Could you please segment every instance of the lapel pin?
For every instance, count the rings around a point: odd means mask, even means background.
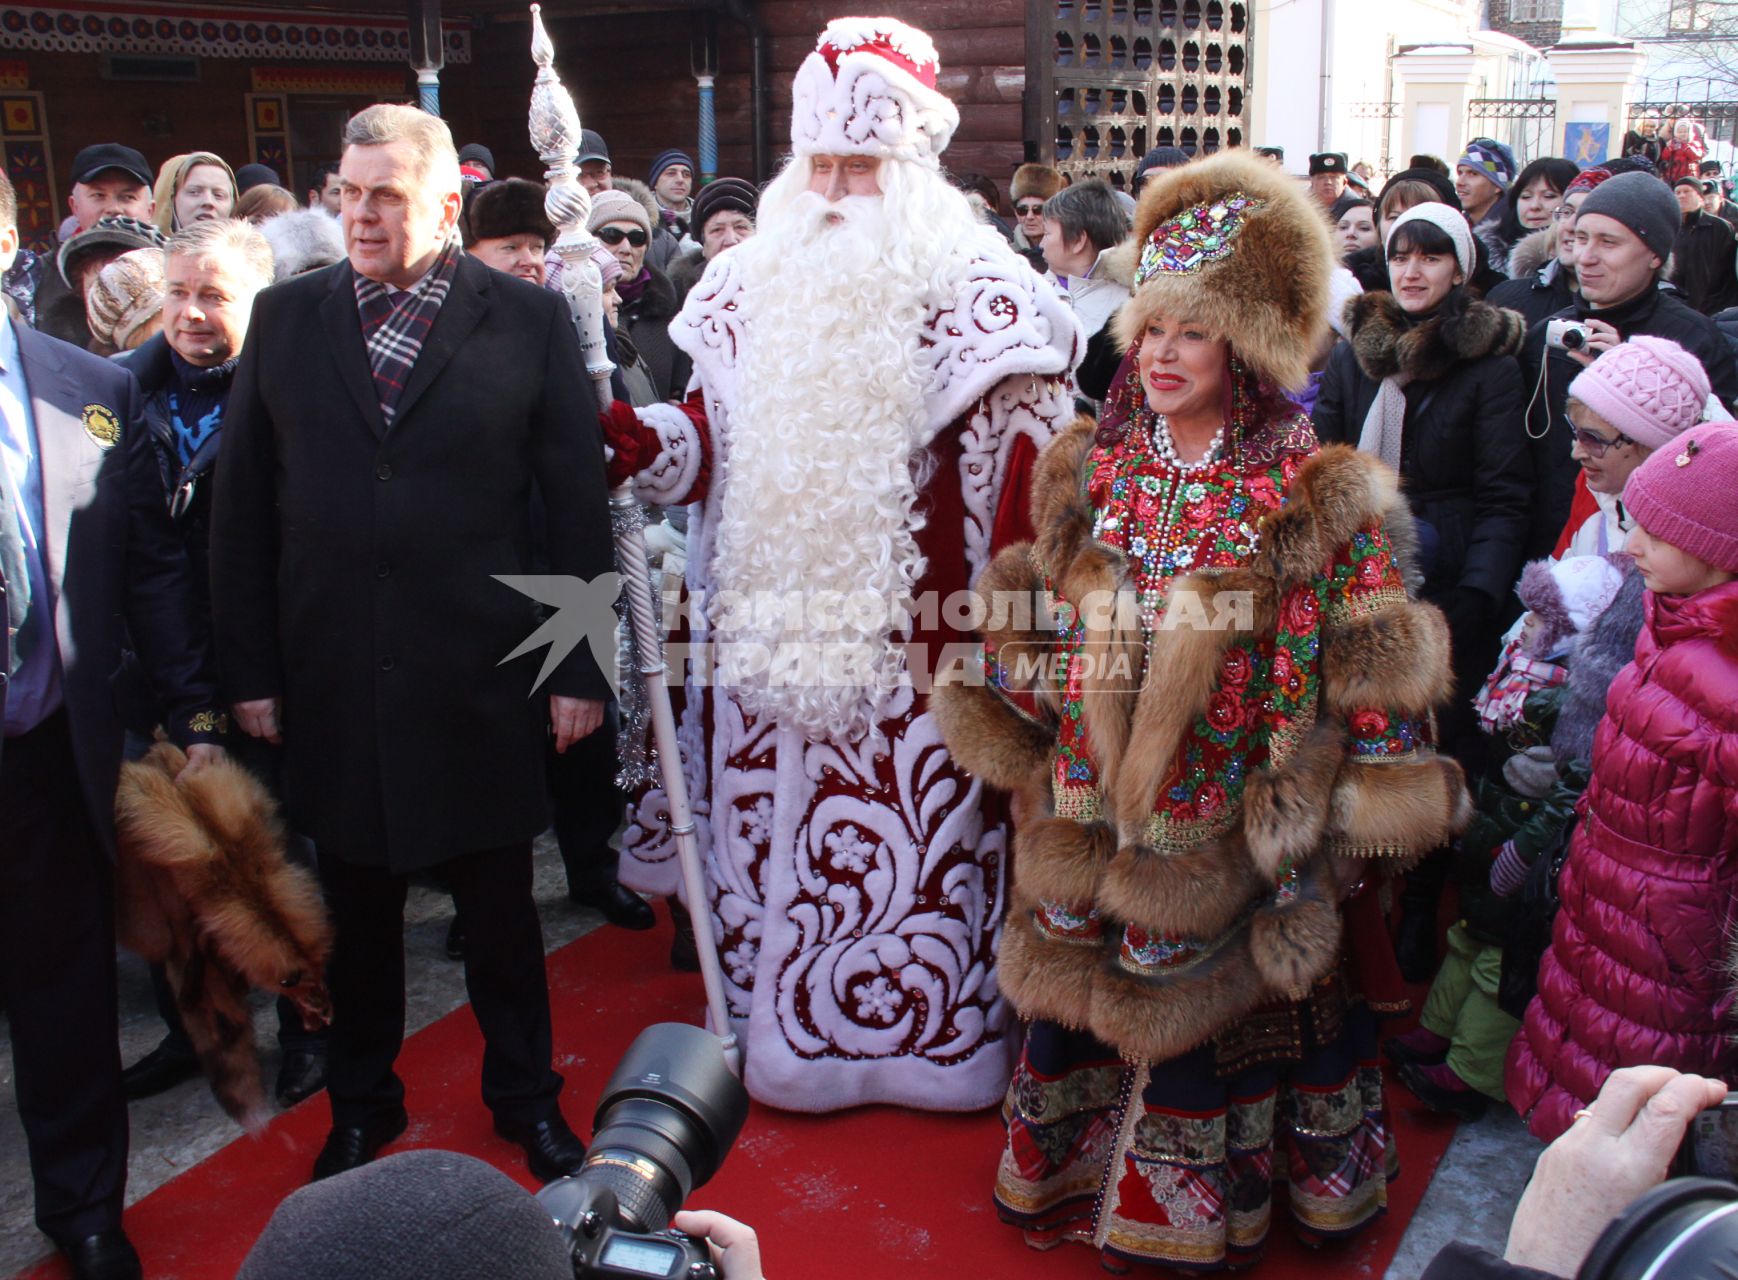
[[[1680,468],[1688,466],[1700,451],[1700,446],[1696,440],[1691,439],[1686,442],[1684,450],[1675,459],[1675,465]]]

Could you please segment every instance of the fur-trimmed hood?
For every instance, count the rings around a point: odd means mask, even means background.
[[[315,877],[285,860],[283,829],[269,794],[245,768],[227,757],[183,778],[186,756],[169,742],[158,742],[142,760],[123,765],[116,798],[117,864],[117,928],[121,943],[150,961],[165,964],[186,1030],[215,1096],[233,1118],[254,1131],[266,1116],[247,995],[255,987],[291,998],[310,1027],[325,1025],[331,1013],[323,976],[333,937]]]
[[[1269,1000],[1299,998],[1337,965],[1343,951],[1338,901],[1372,862],[1397,870],[1449,839],[1471,815],[1459,766],[1425,748],[1369,764],[1351,754],[1349,723],[1373,709],[1422,722],[1448,697],[1452,677],[1446,624],[1437,609],[1409,601],[1395,588],[1360,611],[1322,613],[1313,653],[1321,684],[1312,725],[1251,776],[1215,834],[1175,847],[1154,848],[1154,801],[1222,685],[1226,656],[1233,646],[1258,649],[1279,632],[1282,602],[1322,581],[1355,537],[1411,523],[1394,474],[1369,455],[1332,445],[1301,461],[1281,507],[1259,521],[1259,549],[1239,567],[1181,576],[1166,588],[1171,607],[1222,619],[1224,605],[1245,610],[1233,625],[1203,626],[1168,617],[1149,634],[1112,607],[1100,623],[1077,619],[1095,659],[1080,690],[1079,715],[1097,773],[1097,814],[1087,819],[1057,813],[1052,771],[1062,710],[1051,688],[999,689],[980,683],[943,685],[930,702],[955,761],[991,785],[1012,791],[1016,821],[1015,878],[998,971],[1002,988],[1022,1014],[1085,1028],[1134,1060],[1162,1060],[1199,1045]],[[1133,578],[1123,553],[1096,540],[1086,478],[1095,459],[1095,423],[1083,418],[1048,446],[1034,470],[1032,512],[1037,541],[1003,550],[978,580],[980,594],[1074,601],[1127,599]],[[1148,936],[1211,940],[1195,958],[1157,971],[1136,971],[1119,958],[1126,925]],[[1014,623],[985,633],[986,648],[997,654],[1054,650],[1057,633]],[[1279,440],[1264,440],[1262,451],[1297,451]],[[1291,891],[1274,891],[1291,868],[1297,875]]]
[[[1346,328],[1359,368],[1374,381],[1401,373],[1413,381],[1433,381],[1447,375],[1458,363],[1495,355],[1511,355],[1519,351],[1526,332],[1526,321],[1518,313],[1476,301],[1469,302],[1457,323],[1449,327],[1439,314],[1413,325],[1391,292],[1362,293],[1347,303]]]
[[[1530,233],[1517,242],[1510,251],[1508,265],[1510,279],[1522,279],[1535,274],[1556,258],[1553,242],[1553,229],[1549,227]]]

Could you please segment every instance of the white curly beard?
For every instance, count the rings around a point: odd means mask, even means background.
[[[740,402],[732,407],[722,454],[722,496],[709,607],[717,643],[717,679],[751,712],[817,740],[856,741],[873,730],[880,702],[902,677],[903,661],[895,636],[925,569],[915,535],[924,522],[917,509],[933,431],[925,424],[924,401],[932,365],[919,338],[935,298],[949,295],[948,260],[959,260],[950,224],[972,226],[964,201],[940,201],[943,221],[886,197],[849,197],[833,206],[797,186],[807,167],[799,162],[768,188],[755,237],[737,247],[748,339],[741,359]]]

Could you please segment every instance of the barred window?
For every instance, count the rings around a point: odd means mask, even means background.
[[[1562,18],[1563,0],[1510,0],[1510,21],[1515,22],[1560,22]],[[1683,0],[1674,0],[1675,5]]]
[[[1668,21],[1668,32],[1673,33],[1707,32],[1713,24],[1715,5],[1714,0],[1671,0]]]

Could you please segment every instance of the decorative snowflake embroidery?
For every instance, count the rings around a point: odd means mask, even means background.
[[[1266,202],[1238,192],[1210,205],[1200,205],[1157,227],[1144,245],[1135,280],[1137,288],[1160,273],[1188,274],[1229,255],[1248,215],[1264,207]]]
[[[865,840],[857,827],[847,826],[831,832],[824,839],[824,846],[831,855],[830,863],[835,870],[856,874],[866,872],[880,847],[879,843]]]
[[[770,844],[773,824],[773,808],[771,798],[763,796],[756,800],[751,810],[742,811],[742,828],[744,837],[752,844],[761,845]]]
[[[744,941],[724,954],[723,963],[730,973],[731,981],[739,987],[746,987],[753,977],[757,958],[757,947],[749,941]]]
[[[858,989],[857,1014],[859,1018],[866,1021],[873,1020],[884,1025],[891,1024],[895,1019],[903,1002],[903,996],[892,987],[886,976],[881,975]]]

